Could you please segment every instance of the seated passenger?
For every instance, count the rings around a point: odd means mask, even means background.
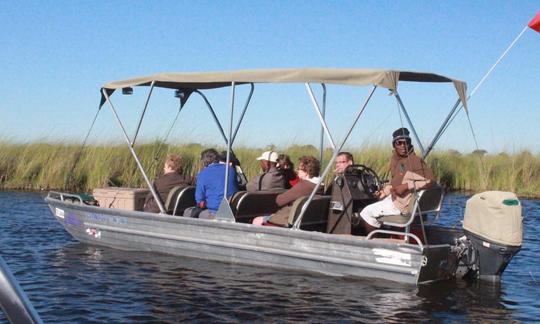
[[[348,166],[354,165],[354,159],[351,153],[343,151],[339,152],[335,160],[335,166],[334,173],[337,175],[343,175]]]
[[[332,194],[333,186],[334,182],[340,177],[343,176],[347,167],[354,165],[354,159],[352,154],[348,152],[342,151],[337,154],[335,161],[334,176],[332,182],[328,185],[326,189],[325,194],[330,195]]]
[[[292,187],[298,183],[300,179],[297,174],[294,170],[294,165],[287,154],[279,154],[277,161],[276,168],[281,171],[285,179],[285,188],[288,189]]]
[[[246,190],[247,180],[245,175],[241,167],[240,162],[237,158],[235,154],[231,151],[230,157],[229,157],[231,165],[235,168],[237,181],[239,190]],[[220,163],[226,163],[226,161],[227,151],[222,151],[220,154]]]
[[[278,153],[271,151],[267,151],[262,153],[260,157],[256,159],[260,161],[260,166],[263,172],[263,173],[256,175],[247,185],[247,191],[253,192],[256,191],[270,191],[274,190],[285,189],[285,180],[281,171],[276,168],[278,157]]]
[[[198,209],[187,209],[183,216],[190,217],[195,217],[207,219],[214,219],[216,213],[223,198],[225,183],[225,177],[226,167],[225,163],[220,163],[219,153],[214,149],[207,149],[201,153],[201,158],[204,168],[197,176],[196,181],[196,187],[195,198]],[[229,170],[227,198],[229,198],[238,191],[238,184],[235,170],[232,166],[228,166]]]
[[[368,233],[375,229],[380,227],[381,223],[377,220],[377,216],[388,215],[397,215],[403,212],[407,212],[414,188],[417,190],[429,187],[434,183],[434,177],[431,170],[422,159],[415,154],[407,128],[400,128],[393,133],[393,139],[392,143],[394,149],[390,164],[391,180],[389,185],[379,192],[380,201],[367,206],[359,213],[365,223],[366,232]]]
[[[276,203],[280,208],[276,213],[269,216],[261,216],[254,219],[252,223],[256,225],[263,225],[268,223],[269,225],[288,226],[288,221],[292,203],[297,199],[305,196],[309,196],[312,192],[319,180],[320,162],[315,157],[309,156],[302,156],[299,160],[298,174],[300,181],[295,186],[276,197]],[[322,187],[319,187],[318,193],[322,193]]]
[[[182,160],[182,156],[175,154],[169,154],[166,158],[163,170],[164,174],[159,177],[153,182],[153,186],[163,205],[171,189],[176,186],[184,185],[188,185],[189,183],[183,175]],[[151,192],[145,197],[144,211],[158,213],[160,212],[159,208]]]

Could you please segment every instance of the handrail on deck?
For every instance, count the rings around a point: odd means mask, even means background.
[[[389,230],[384,230],[378,229],[369,233],[366,237],[367,240],[372,239],[375,234],[385,234],[400,235],[409,237],[415,240],[420,248],[422,249],[424,248],[423,244],[419,238],[415,235],[411,233],[402,232]]]
[[[54,191],[50,191],[47,196],[47,198],[55,199],[59,199],[60,201],[64,202],[66,198],[73,198],[79,200],[81,204],[83,203],[83,199],[80,195],[67,193],[60,192]]]

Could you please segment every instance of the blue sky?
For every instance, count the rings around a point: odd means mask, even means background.
[[[52,142],[81,142],[97,109],[100,86],[110,81],[167,71],[179,72],[288,67],[386,68],[435,72],[466,81],[472,89],[505,49],[540,9],[539,1],[11,1],[1,1],[0,8],[1,33],[0,70],[3,76],[0,88],[0,138],[20,142],[40,140]],[[470,114],[481,148],[493,152],[540,151],[538,136],[540,109],[540,34],[529,29],[470,101]],[[319,127],[303,85],[293,86],[262,86],[258,85],[236,144],[263,147],[267,145],[318,144]],[[452,85],[411,85],[400,87],[401,95],[424,144],[430,141],[456,98]],[[380,89],[345,147],[356,148],[369,143],[387,143],[392,130],[401,126],[395,101]],[[200,98],[191,97],[168,141],[172,143],[201,142],[207,144],[223,144]],[[368,91],[364,88],[330,88],[328,96],[328,123],[337,140],[341,138]],[[140,134],[142,142],[163,137],[178,104],[169,91],[157,91]],[[451,148],[466,152],[475,149],[466,120],[461,114],[441,139],[438,149]],[[133,97],[112,96],[131,135],[144,102],[146,89],[136,89]],[[119,142],[123,140],[109,110],[103,109],[91,137],[93,142]],[[225,126],[229,102],[228,91],[212,91],[209,96]],[[238,89],[237,116],[243,104],[246,89]]]

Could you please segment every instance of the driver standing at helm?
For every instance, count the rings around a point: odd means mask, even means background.
[[[385,186],[378,194],[379,201],[365,207],[359,214],[365,222],[365,227],[368,233],[382,225],[377,219],[378,216],[387,215],[395,215],[407,212],[414,188],[417,190],[429,187],[434,183],[435,179],[431,170],[422,159],[415,154],[409,133],[408,128],[400,128],[393,132],[393,137],[392,144],[394,149],[390,164],[391,179],[390,184]]]

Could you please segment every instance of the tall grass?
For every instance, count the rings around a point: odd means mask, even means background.
[[[81,150],[80,145],[39,143],[18,144],[0,141],[0,189],[22,189],[33,190],[46,189],[90,191],[94,188],[109,186],[144,187],[145,182],[127,147],[121,144],[97,145],[90,145]],[[487,190],[502,190],[515,192],[521,196],[536,197],[540,196],[540,155],[524,151],[514,154],[463,154],[452,150],[432,153],[427,162],[432,168],[440,183],[450,190],[482,191]],[[184,158],[184,171],[194,177],[201,167],[199,159],[200,152],[207,148],[197,144],[191,144],[176,146],[155,142],[139,145],[135,149],[150,179],[155,177],[161,172],[165,155],[172,152],[181,154]],[[371,167],[383,178],[388,178],[390,151],[388,147],[374,146],[366,146],[352,152],[357,163],[364,164]],[[265,148],[255,148],[239,147],[234,150],[246,174],[250,178],[259,172],[259,165],[256,159]],[[295,145],[286,148],[272,147],[273,149],[290,155],[294,163],[303,155],[319,156],[317,149],[310,145]],[[331,158],[331,151],[327,149],[324,153],[324,164]]]

